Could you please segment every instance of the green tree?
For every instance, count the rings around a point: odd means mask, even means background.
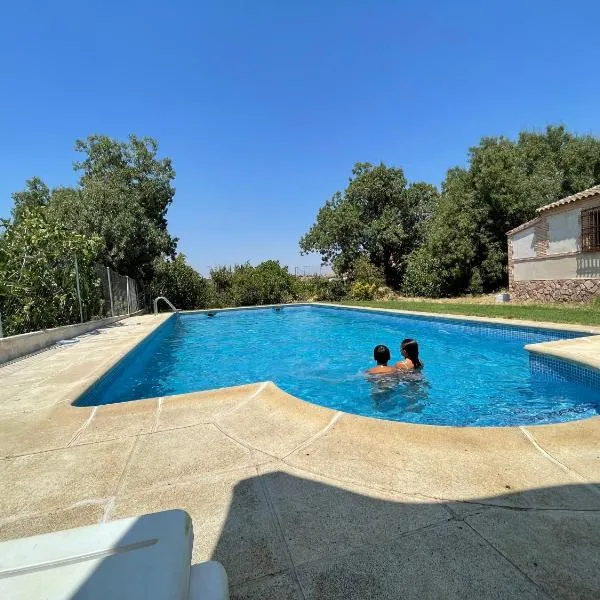
[[[34,177],[26,181],[25,190],[12,194],[13,203],[12,213],[13,221],[17,222],[22,216],[26,212],[30,209],[35,209],[47,206],[50,200],[51,195],[48,186],[38,177]]]
[[[0,311],[5,335],[11,335],[78,322],[80,318],[76,287],[75,268],[75,257],[77,257],[80,275],[86,285],[82,285],[84,312],[84,318],[91,318],[98,315],[102,308],[99,303],[100,294],[99,287],[100,283],[94,273],[92,263],[102,242],[97,235],[86,237],[63,228],[47,218],[46,206],[20,204],[16,212],[19,217],[12,222],[2,221],[3,232],[0,236]]]
[[[566,131],[564,127],[549,127],[543,132],[522,132],[515,141],[503,137],[483,138],[478,146],[470,149],[468,169],[455,168],[448,171],[434,216],[428,223],[424,244],[409,257],[403,289],[407,294],[449,296],[468,292],[477,293],[493,291],[507,284],[507,253],[506,232],[535,216],[536,208],[600,183],[600,140],[591,136],[576,136]]]
[[[99,234],[104,243],[101,252],[102,262],[119,272],[145,282],[151,280],[156,259],[162,256],[173,257],[177,240],[170,235],[167,229],[166,213],[176,190],[171,186],[175,175],[170,159],[157,157],[158,143],[151,138],[141,138],[131,135],[128,142],[121,142],[102,135],[94,135],[76,142],[75,149],[85,155],[82,161],[75,163],[75,169],[82,173],[76,189],[61,188],[53,192],[49,202],[53,218],[67,227],[84,235]]]
[[[179,309],[188,310],[204,308],[208,307],[211,296],[208,283],[197,271],[186,262],[185,255],[180,253],[173,259],[158,259],[154,267],[155,274],[151,284],[152,297],[165,296]]]
[[[302,253],[319,252],[324,264],[331,264],[338,275],[346,276],[351,273],[356,260],[363,255],[377,268],[381,270],[388,285],[396,285],[401,281],[405,267],[406,258],[421,242],[425,223],[432,213],[437,202],[438,193],[435,187],[426,183],[408,184],[401,168],[388,167],[383,163],[377,166],[366,163],[358,163],[354,166],[348,187],[342,192],[338,192],[320,209],[315,222],[306,235],[301,238],[300,245]]]
[[[209,281],[212,289],[214,300],[214,305],[218,307],[233,305],[232,293],[233,277],[233,268],[226,266],[221,266],[216,268],[211,269],[209,275]]]
[[[294,293],[294,278],[288,271],[287,266],[281,266],[278,260],[268,260],[259,264],[255,269],[255,277],[259,292],[260,304],[274,304],[291,301]]]

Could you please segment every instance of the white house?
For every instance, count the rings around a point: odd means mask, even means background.
[[[510,295],[516,300],[529,299],[544,301],[560,301],[583,302],[600,295],[600,184],[537,209],[538,217],[508,232],[508,260]]]

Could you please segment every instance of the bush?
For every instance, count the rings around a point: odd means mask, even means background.
[[[324,296],[322,299],[328,301],[337,301],[341,300],[347,296],[348,292],[347,284],[341,279],[336,278],[329,280],[326,288]]]
[[[348,295],[348,288],[346,284],[343,280],[338,278],[330,279],[320,276],[315,277],[297,278],[294,287],[295,298],[304,301],[318,301],[333,302],[341,300]]]
[[[278,261],[268,260],[254,267],[247,263],[230,267],[221,267],[217,269],[211,270],[210,277],[215,301],[217,306],[247,306],[285,303],[294,300],[297,296],[297,289],[295,278],[289,274],[287,267],[280,265]]]
[[[259,264],[254,270],[255,274],[255,279],[258,289],[258,294],[259,304],[273,304],[289,302],[294,299],[294,277],[290,275],[286,266],[280,266],[279,261],[269,260]]]
[[[475,267],[472,272],[468,290],[467,290],[470,294],[477,295],[482,294],[484,290],[483,280],[480,272],[479,268]]]
[[[356,259],[352,267],[351,276],[352,281],[367,284],[373,284],[377,287],[381,287],[385,285],[385,282],[382,270],[380,269],[370,262],[368,258],[364,256],[361,256]]]
[[[210,304],[211,307],[221,307],[234,305],[231,299],[233,280],[233,268],[222,266],[210,271],[209,278],[209,283],[212,301]]]
[[[99,315],[102,310],[99,291],[100,283],[92,265],[102,241],[96,236],[88,238],[62,228],[48,220],[45,207],[22,208],[17,222],[2,221],[0,225],[4,230],[0,235],[0,313],[2,317],[4,335],[12,335],[79,322],[80,316],[75,273],[75,256],[78,262],[84,318],[89,319]]]
[[[178,309],[189,310],[204,308],[209,306],[212,294],[207,282],[196,270],[187,263],[184,254],[178,254],[174,260],[163,259],[155,262],[154,268],[155,274],[150,286],[152,297],[164,296],[172,302]]]
[[[375,298],[376,294],[378,288],[376,284],[372,283],[365,283],[358,281],[352,285],[350,294],[353,299],[360,300],[372,300]]]
[[[439,297],[443,295],[443,282],[444,280],[439,261],[438,262],[426,248],[420,248],[411,253],[408,259],[402,289],[403,293],[410,296]]]

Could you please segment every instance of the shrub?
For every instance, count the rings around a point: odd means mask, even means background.
[[[268,260],[254,267],[247,263],[230,267],[221,267],[210,271],[210,278],[216,306],[246,306],[284,303],[296,299],[298,290],[295,279],[288,271],[286,267],[280,265],[278,261]]]
[[[353,299],[360,300],[373,300],[375,297],[378,288],[376,284],[372,283],[365,283],[358,281],[352,285],[350,294]]]
[[[102,310],[99,289],[100,284],[93,268],[92,261],[96,256],[102,241],[96,235],[88,238],[60,227],[48,220],[45,207],[22,208],[18,221],[2,221],[0,225],[4,230],[0,235],[0,312],[2,316],[4,335],[12,335],[79,322],[80,316],[75,273],[75,256],[78,262],[84,318],[89,319],[98,315]]]
[[[443,295],[442,291],[444,278],[439,261],[438,262],[426,248],[420,248],[411,253],[408,259],[402,289],[403,293],[409,296],[439,297]]]
[[[351,279],[355,282],[359,282],[367,284],[373,284],[380,288],[385,285],[383,273],[380,269],[370,262],[368,258],[364,256],[361,256],[356,259],[353,265],[351,273]]]
[[[290,275],[286,266],[280,266],[279,261],[269,260],[259,264],[254,270],[256,283],[259,291],[259,304],[272,304],[289,302],[294,299],[294,277]]]
[[[342,299],[348,295],[348,288],[346,284],[343,280],[338,278],[330,279],[320,276],[315,277],[297,278],[294,287],[294,294],[296,299],[304,301],[317,301],[334,302]]]
[[[156,261],[154,265],[155,275],[150,285],[153,298],[157,296],[166,296],[178,309],[189,310],[209,307],[212,296],[211,290],[206,280],[192,267],[187,263],[184,254],[178,254],[174,260],[165,259]]]
[[[325,296],[322,300],[333,301],[337,301],[341,300],[347,296],[348,292],[347,284],[341,279],[336,278],[329,280],[327,286]]]

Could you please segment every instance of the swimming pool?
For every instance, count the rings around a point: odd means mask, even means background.
[[[171,318],[133,351],[74,404],[79,406],[104,404],[197,391],[268,380],[273,381],[287,392],[304,400],[342,411],[384,419],[437,425],[519,425],[560,422],[593,416],[600,412],[600,389],[582,379],[575,380],[562,373],[558,381],[552,369],[532,368],[525,344],[581,336],[577,333],[434,318],[316,306],[289,306],[277,311],[271,308],[219,312],[212,318],[205,313],[181,314]],[[414,337],[419,341],[424,368],[421,376],[371,382],[364,377],[363,370],[373,365],[372,352],[375,345],[384,343],[392,350],[392,360],[400,360],[399,345],[404,337]]]

